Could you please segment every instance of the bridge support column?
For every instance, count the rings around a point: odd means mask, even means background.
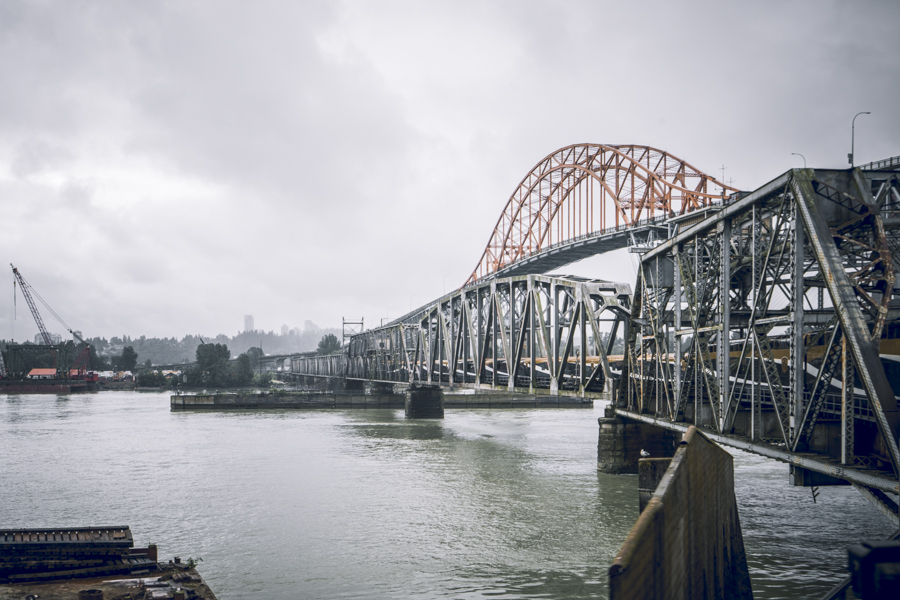
[[[443,397],[443,392],[440,386],[426,385],[411,385],[406,392],[405,403],[405,410],[406,418],[410,419],[421,418],[444,418]]]
[[[614,474],[638,473],[638,462],[641,457],[641,450],[647,451],[652,458],[671,458],[674,454],[681,437],[678,432],[614,416],[614,412],[607,408],[607,416],[599,419],[598,457],[597,466],[599,472]]]

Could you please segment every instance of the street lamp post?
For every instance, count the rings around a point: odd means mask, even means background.
[[[854,167],[855,135],[855,119],[860,115],[865,114],[869,115],[872,112],[865,111],[858,113],[853,117],[851,127],[851,153],[848,154],[848,161],[851,165],[851,168]]]
[[[792,155],[796,155],[801,157],[803,159],[804,163],[804,168],[808,167],[807,166],[806,160],[804,156],[803,155],[799,153],[793,152]]]

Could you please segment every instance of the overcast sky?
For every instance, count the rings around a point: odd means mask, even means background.
[[[900,3],[831,1],[711,2],[412,2],[0,1],[0,265],[0,338],[30,339],[37,331],[21,297],[13,324],[11,262],[68,324],[88,335],[175,336],[239,332],[247,313],[265,330],[312,321],[323,327],[340,326],[342,317],[365,317],[367,326],[402,314],[464,283],[478,261],[500,212],[521,178],[548,153],[571,143],[640,144],[662,148],[701,169],[750,190],[803,162],[791,152],[803,153],[811,167],[845,168],[853,114],[872,111],[856,120],[857,164],[900,154],[900,35]],[[579,274],[633,283],[633,266],[626,260],[589,262],[566,270]],[[52,317],[45,313],[50,331],[64,333]]]

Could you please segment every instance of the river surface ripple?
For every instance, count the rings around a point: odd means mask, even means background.
[[[597,418],[603,410],[555,409],[447,410],[445,420],[407,421],[400,410],[170,412],[168,394],[108,392],[97,394],[62,396],[0,396],[0,528],[130,524],[138,546],[159,543],[162,556],[202,557],[201,570],[221,600],[323,598],[606,598],[607,569],[637,516],[637,476],[613,476],[596,473]],[[825,488],[814,505],[808,488],[790,488],[785,465],[736,451],[737,496],[756,598],[817,598],[844,574],[846,544],[888,535],[890,523],[851,488]]]

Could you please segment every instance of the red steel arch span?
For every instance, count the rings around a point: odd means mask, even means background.
[[[542,160],[525,176],[511,196],[496,225],[480,261],[467,282],[469,284],[492,275],[503,268],[555,246],[606,232],[638,227],[658,219],[682,214],[724,201],[726,194],[737,190],[698,170],[685,161],[661,150],[647,146],[625,145],[575,144],[555,151]]]

